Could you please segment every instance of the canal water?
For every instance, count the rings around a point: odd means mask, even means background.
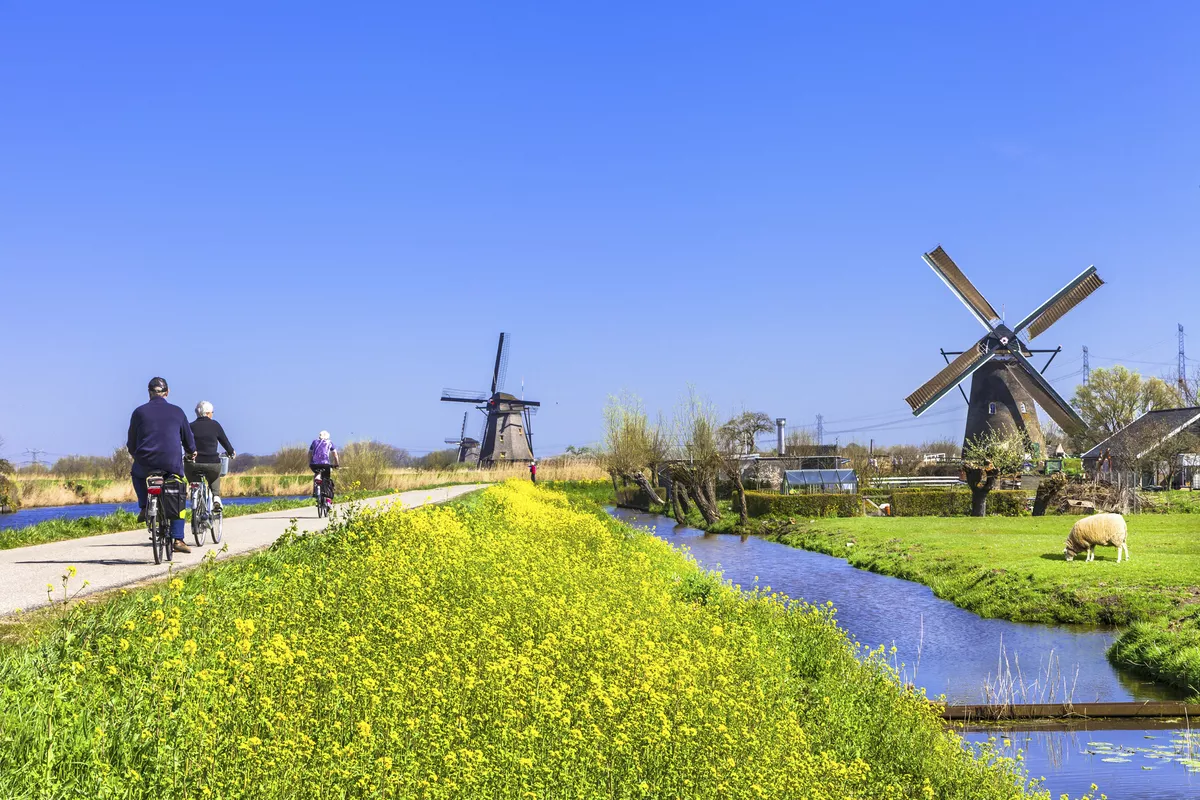
[[[671,518],[622,509],[609,509],[614,516],[689,551],[704,568],[722,573],[724,578],[747,589],[757,584],[815,604],[834,602],[838,623],[852,638],[869,647],[897,647],[895,658],[904,679],[925,689],[929,698],[944,696],[951,703],[987,703],[987,685],[1018,702],[1105,701],[1184,699],[1181,692],[1115,669],[1104,655],[1116,634],[1104,629],[1017,623],[980,617],[937,597],[924,585],[856,569],[843,560],[756,538],[714,534],[678,525]],[[1200,798],[1200,761],[1189,760],[1200,751],[1200,735],[1192,743],[1185,731],[1159,730],[1097,731],[1094,725],[1090,732],[968,733],[968,741],[983,741],[993,734],[1011,750],[1022,749],[1031,776],[1046,778],[1045,786],[1056,800],[1062,792],[1078,798],[1095,782],[1110,798]]]
[[[84,517],[108,515],[120,510],[136,513],[138,509],[135,502],[125,503],[78,504],[73,505],[29,508],[6,514],[0,514],[0,529],[19,528],[50,520],[70,520]],[[292,495],[294,496],[222,497],[222,503],[229,506],[249,505],[285,499],[299,499],[309,495]]]

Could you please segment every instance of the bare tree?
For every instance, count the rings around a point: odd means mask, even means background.
[[[717,477],[723,464],[718,437],[718,428],[715,411],[710,401],[697,393],[694,387],[689,387],[688,393],[677,408],[674,423],[678,459],[673,463],[670,472],[674,488],[681,486],[699,510],[706,523],[713,524],[720,518],[716,494]]]
[[[770,417],[762,412],[743,411],[725,422],[718,431],[718,440],[723,470],[731,480],[737,495],[739,518],[739,524],[745,526],[748,522],[748,512],[742,474],[743,456],[755,453],[755,440],[758,434],[773,430],[774,426]]]
[[[664,461],[668,440],[661,424],[651,425],[640,398],[629,393],[624,393],[619,396],[610,396],[604,410],[605,420],[605,449],[601,460],[612,479],[616,490],[618,479],[634,482],[655,504],[663,502],[645,473]]]

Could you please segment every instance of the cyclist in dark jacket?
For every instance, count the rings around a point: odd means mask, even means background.
[[[196,444],[185,414],[180,408],[167,402],[169,388],[165,379],[156,376],[148,383],[149,401],[135,409],[131,417],[127,439],[127,448],[133,458],[131,476],[139,507],[139,522],[144,522],[147,499],[146,479],[151,472],[159,471],[183,480],[183,455],[186,450],[191,458],[195,458]],[[176,552],[191,552],[184,542],[184,523],[182,519],[171,520],[171,529]]]
[[[235,452],[219,422],[213,420],[213,405],[207,401],[201,401],[195,408],[196,418],[190,425],[196,444],[197,455],[194,463],[185,464],[186,477],[189,482],[198,482],[202,476],[207,480],[211,492],[214,511],[220,511],[219,485],[221,473],[221,462],[218,445],[223,448],[226,454],[231,458],[235,457]]]

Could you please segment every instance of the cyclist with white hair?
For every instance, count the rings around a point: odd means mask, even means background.
[[[328,488],[328,497],[332,497],[334,493],[334,487],[331,474],[331,469],[341,466],[336,448],[331,441],[329,432],[322,430],[317,438],[311,443],[309,451],[310,468],[315,475],[320,475]]]
[[[194,462],[185,464],[185,476],[189,483],[199,482],[201,475],[206,479],[213,497],[214,512],[220,509],[219,485],[221,469],[218,445],[224,448],[225,453],[232,459],[236,454],[220,423],[213,419],[213,405],[207,401],[200,401],[195,408],[196,418],[190,425],[196,444],[196,457]]]

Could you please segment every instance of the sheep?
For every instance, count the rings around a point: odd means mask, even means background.
[[[1099,513],[1079,520],[1074,524],[1067,538],[1064,553],[1066,561],[1072,561],[1075,555],[1086,550],[1087,554],[1086,561],[1094,561],[1094,547],[1099,546],[1114,546],[1118,548],[1117,563],[1121,563],[1123,551],[1126,562],[1130,559],[1127,543],[1127,530],[1126,523],[1122,515],[1115,513]]]

